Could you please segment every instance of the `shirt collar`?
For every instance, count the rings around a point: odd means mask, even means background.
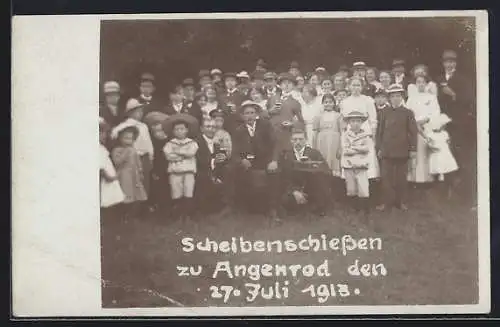
[[[446,71],[445,74],[448,76],[450,76],[454,74],[456,70],[457,69],[454,69],[450,71]]]
[[[294,151],[296,154],[300,154],[302,156],[304,153],[307,145],[305,145],[300,149],[298,150],[294,148]]]
[[[152,96],[146,97],[145,95],[141,94],[141,96],[140,94],[141,98],[147,101],[151,101],[152,100]]]
[[[230,90],[230,89],[227,90],[228,94],[232,94],[237,91],[237,88],[233,88],[233,89]]]
[[[208,137],[204,134],[202,134],[203,138],[205,139],[207,143],[213,143],[214,141],[212,137],[212,139]]]
[[[245,124],[247,128],[249,127],[255,129],[256,125],[256,120],[251,124],[247,123]]]

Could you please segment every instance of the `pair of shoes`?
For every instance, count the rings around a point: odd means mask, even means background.
[[[381,204],[381,205],[376,206],[376,210],[379,211],[386,211],[387,208],[385,204]]]

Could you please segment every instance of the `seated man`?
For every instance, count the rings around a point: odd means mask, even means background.
[[[216,132],[215,120],[207,119],[202,122],[201,130],[201,134],[198,139],[198,150],[196,155],[197,167],[197,171],[195,189],[195,196],[197,200],[197,207],[201,213],[207,214],[212,213],[224,208],[224,212],[229,210],[228,206],[231,205],[232,183],[229,173],[231,172],[229,165],[230,159],[229,154],[225,151],[221,151],[221,147],[217,138],[215,138]]]
[[[328,203],[331,199],[328,183],[331,172],[326,162],[320,152],[307,145],[305,131],[302,129],[293,129],[291,138],[292,148],[283,152],[280,158],[279,165],[282,169],[281,176],[282,183],[285,189],[284,200],[284,206],[290,210],[296,210],[300,208],[310,207],[316,215],[324,216]]]

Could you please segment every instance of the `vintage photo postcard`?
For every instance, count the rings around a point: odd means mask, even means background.
[[[236,316],[489,313],[490,307],[488,92],[488,16],[486,11],[393,11],[381,12],[235,13],[47,16],[18,16],[13,18],[13,232],[13,314],[17,317],[93,316]]]

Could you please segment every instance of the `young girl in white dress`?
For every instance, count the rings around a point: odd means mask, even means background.
[[[376,132],[377,124],[377,114],[375,106],[374,99],[371,97],[361,94],[363,87],[363,80],[358,77],[351,77],[349,81],[349,86],[351,94],[340,103],[340,112],[343,117],[352,111],[357,111],[364,114],[369,118],[363,123],[362,127],[364,131],[371,135],[369,148],[370,150],[368,155],[369,161],[369,167],[367,173],[369,179],[374,179],[379,177],[380,175],[378,160],[375,149],[374,136]],[[344,122],[341,130],[345,130],[347,126]]]
[[[452,120],[445,114],[436,114],[431,116],[426,130],[427,142],[430,150],[429,161],[429,172],[439,181],[445,181],[444,175],[458,170],[458,165],[450,149],[449,144],[450,140],[448,132],[445,130],[445,126]]]
[[[313,127],[315,134],[313,147],[319,151],[325,159],[334,177],[341,177],[340,159],[338,155],[340,147],[340,137],[341,133],[340,128],[340,113],[336,109],[335,100],[332,94],[325,94],[322,98],[323,109],[320,115],[317,115],[314,120]]]
[[[419,132],[417,140],[417,156],[410,162],[409,166],[408,181],[416,183],[426,183],[434,181],[429,169],[429,150],[427,144],[427,138],[425,134],[426,125],[428,124],[431,116],[440,114],[440,108],[437,98],[434,94],[427,92],[428,79],[423,75],[419,75],[415,81],[416,92],[410,94],[406,104],[407,108],[413,111]]]
[[[314,119],[320,115],[323,110],[323,106],[321,102],[321,97],[318,96],[315,86],[308,84],[303,87],[301,97],[299,101],[301,105],[301,109],[306,131],[306,135],[308,144],[312,147],[314,147],[313,140],[314,136],[313,125]]]

